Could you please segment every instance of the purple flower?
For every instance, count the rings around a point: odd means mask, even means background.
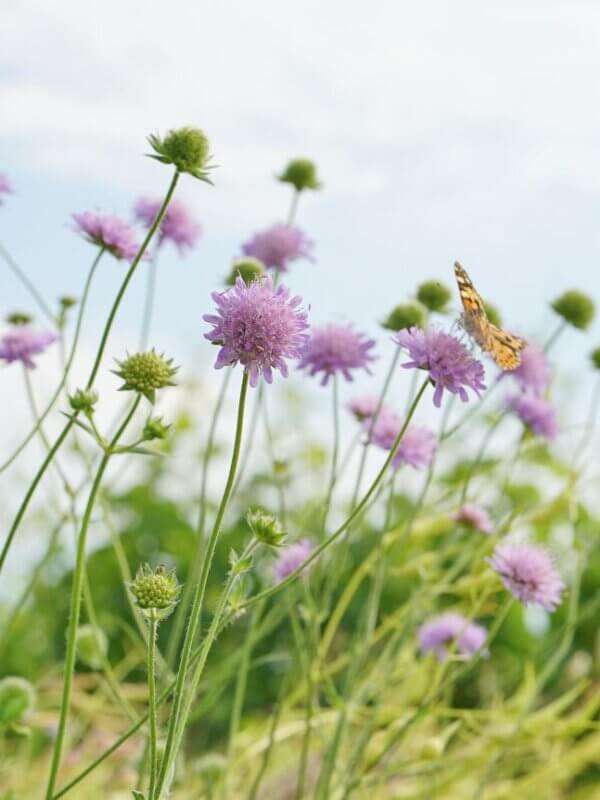
[[[204,315],[203,319],[213,326],[213,330],[205,334],[206,339],[221,346],[214,367],[219,369],[239,362],[249,374],[251,386],[256,386],[261,373],[269,384],[273,381],[272,369],[278,369],[284,378],[288,376],[287,359],[299,358],[308,339],[306,331],[309,327],[306,312],[300,308],[301,298],[297,296],[291,297],[288,289],[281,285],[275,290],[270,277],[246,285],[239,276],[233,288],[220,292],[215,292],[211,295],[217,306],[217,315]]]
[[[401,464],[408,464],[417,470],[427,467],[431,464],[437,446],[437,440],[434,432],[424,427],[409,425],[404,433],[392,462],[393,467],[397,469]],[[403,426],[403,421],[395,414],[387,410],[382,410],[372,430],[371,441],[383,449],[388,451],[392,449],[394,443]],[[365,428],[368,432],[371,427],[370,422],[365,422]]]
[[[307,368],[311,376],[322,373],[321,385],[326,385],[331,377],[339,372],[349,381],[353,380],[351,370],[364,369],[371,375],[368,364],[376,358],[368,352],[374,347],[375,341],[356,331],[350,323],[342,324],[335,324],[331,323],[314,329],[303,351],[298,367],[300,369]]]
[[[497,545],[492,558],[486,560],[502,578],[505,588],[525,605],[538,604],[548,611],[553,611],[560,603],[564,584],[560,577],[548,552],[541,547],[525,543],[517,544],[506,543]]]
[[[472,504],[465,504],[455,513],[450,516],[457,522],[465,525],[486,534],[491,534],[493,531],[493,523],[487,511],[486,510]]]
[[[167,209],[160,226],[159,233],[159,245],[166,241],[171,241],[177,248],[180,255],[184,255],[187,250],[191,250],[199,239],[202,233],[201,225],[194,220],[187,207],[180,200],[172,200]],[[140,198],[134,208],[135,217],[147,228],[151,227],[160,209],[162,201],[146,198]]]
[[[551,404],[543,398],[528,394],[521,394],[508,399],[506,404],[508,408],[516,413],[524,424],[531,429],[533,433],[549,440],[554,439],[558,433],[558,424],[555,410]]]
[[[4,174],[0,174],[0,205],[4,204],[3,203],[2,195],[12,194],[14,190],[12,185],[8,177]]]
[[[32,356],[43,352],[51,344],[58,338],[54,333],[46,331],[38,332],[25,326],[16,328],[4,334],[0,341],[0,358],[10,364],[16,361],[21,361],[26,368],[34,369],[35,365]]]
[[[502,373],[502,377],[507,375],[515,378],[522,391],[530,391],[537,395],[542,395],[549,386],[551,377],[551,369],[544,352],[542,348],[535,344],[528,344],[522,352],[520,365],[514,370]]]
[[[485,628],[470,621],[462,615],[456,612],[446,612],[431,619],[420,627],[418,632],[419,644],[422,653],[433,651],[441,661],[445,660],[450,646],[454,644],[456,652],[464,656],[470,657],[484,646],[487,636],[487,632]]]
[[[89,242],[107,250],[117,259],[133,260],[139,249],[135,231],[127,222],[116,216],[107,214],[102,214],[91,211],[71,215],[75,222],[75,230],[83,235]]]
[[[309,539],[303,539],[295,543],[281,549],[276,563],[274,569],[275,578],[277,582],[281,582],[299,567],[309,556],[313,549],[313,545]]]
[[[359,422],[372,418],[375,413],[379,405],[379,398],[374,396],[369,396],[367,395],[354,398],[347,404],[347,408]],[[380,413],[384,413],[384,407],[382,406]]]
[[[299,228],[281,224],[276,224],[270,228],[255,234],[253,238],[243,244],[242,250],[245,255],[255,257],[267,267],[284,272],[288,270],[288,263],[303,258],[313,261],[312,250],[313,244]]]
[[[457,394],[464,403],[469,399],[465,387],[471,388],[477,395],[486,388],[483,381],[485,376],[483,365],[472,357],[464,345],[456,338],[433,327],[424,330],[415,327],[397,333],[394,339],[400,346],[408,350],[411,360],[402,365],[405,369],[416,368],[427,370],[435,387],[434,398],[434,406],[440,407],[444,390]]]

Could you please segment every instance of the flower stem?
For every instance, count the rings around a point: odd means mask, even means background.
[[[333,443],[331,467],[331,471],[325,500],[322,526],[323,532],[326,529],[327,521],[331,506],[333,492],[337,477],[339,454],[340,426],[339,411],[339,388],[337,375],[333,376],[333,384],[332,399],[333,403],[332,408],[333,413],[332,417],[333,421]]]
[[[155,676],[156,642],[158,622],[155,608],[151,609],[148,627],[147,660],[148,699],[149,717],[149,785],[148,800],[153,800],[157,774],[157,710]]]
[[[40,309],[54,327],[57,327],[58,321],[56,316],[33,283],[26,274],[19,266],[2,244],[0,244],[0,254],[11,270],[30,293]]]

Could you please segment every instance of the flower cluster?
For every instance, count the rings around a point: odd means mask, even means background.
[[[507,398],[506,402],[507,408],[515,412],[524,424],[535,434],[551,441],[558,435],[558,423],[554,407],[546,399],[530,394],[522,394]]]
[[[134,579],[130,585],[130,590],[142,612],[157,612],[161,620],[172,611],[179,599],[181,587],[173,570],[169,571],[164,566],[160,565],[153,569],[146,564],[139,568]]]
[[[311,336],[304,349],[297,368],[306,369],[311,376],[321,375],[321,385],[326,385],[331,377],[340,373],[348,382],[353,380],[352,372],[358,369],[363,369],[370,374],[369,364],[376,359],[370,352],[375,345],[375,341],[355,330],[351,324],[331,324],[313,328]]]
[[[22,326],[9,331],[3,335],[0,341],[0,358],[10,364],[19,360],[26,368],[35,369],[35,364],[32,356],[45,352],[46,348],[58,339],[54,333],[47,331],[38,332],[28,327]]]
[[[417,301],[396,305],[385,319],[381,322],[382,328],[396,332],[413,327],[424,328],[426,324],[427,316],[427,310],[424,305]]]
[[[409,424],[403,434],[393,459],[392,464],[395,469],[406,463],[416,469],[422,469],[431,465],[437,446],[437,439],[435,433],[427,428]],[[371,441],[378,446],[387,451],[391,450],[404,425],[402,419],[385,407],[380,413],[374,425],[367,419],[364,424],[365,430],[371,434]]]
[[[72,214],[75,225],[75,231],[82,235],[91,243],[109,252],[117,259],[133,260],[139,249],[136,232],[127,222],[117,216],[89,211]]]
[[[136,392],[145,396],[150,402],[154,403],[156,390],[176,385],[172,380],[178,368],[172,366],[172,359],[168,359],[152,350],[147,352],[138,353],[127,357],[123,362],[117,361],[119,369],[112,371],[124,381],[119,390]]]
[[[193,248],[202,234],[202,227],[193,217],[186,205],[178,199],[171,201],[160,224],[158,238],[159,244],[170,241],[177,249],[180,255]],[[161,207],[161,199],[140,198],[134,208],[134,216],[147,228],[151,227]]]
[[[446,612],[431,619],[420,627],[418,634],[420,648],[423,653],[434,652],[440,661],[444,661],[450,650],[454,649],[459,654],[466,657],[471,657],[484,646],[487,636],[486,628],[471,622],[461,614],[456,612]]]
[[[149,135],[148,140],[154,152],[150,157],[164,164],[172,164],[178,172],[189,174],[198,179],[208,183],[212,183],[209,177],[211,154],[209,140],[201,129],[190,126],[186,126],[178,129],[172,129],[162,138],[156,134]]]
[[[281,284],[276,290],[270,277],[266,277],[263,281],[254,281],[247,286],[241,278],[237,279],[234,287],[223,292],[213,292],[212,297],[217,306],[217,314],[204,315],[203,319],[214,328],[204,336],[220,348],[215,365],[217,369],[240,363],[249,374],[251,386],[256,386],[261,373],[269,384],[273,380],[273,369],[278,369],[285,378],[288,374],[287,360],[300,357],[308,338],[307,332],[308,327],[307,314],[301,307],[301,298],[293,295]]]
[[[242,250],[244,254],[258,259],[265,267],[282,272],[287,272],[289,263],[301,259],[314,260],[312,253],[313,244],[299,228],[282,224],[277,224],[269,228],[255,234],[253,238],[242,245]]]
[[[495,549],[493,556],[487,561],[501,577],[505,587],[524,604],[536,604],[552,612],[560,603],[564,585],[548,552],[541,547],[526,543],[501,543]]]
[[[310,540],[305,538],[281,550],[275,565],[274,572],[276,581],[280,582],[301,566],[310,555],[313,549],[313,546]]]

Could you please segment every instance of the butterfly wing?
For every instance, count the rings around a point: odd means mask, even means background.
[[[512,370],[517,368],[521,362],[521,352],[526,345],[525,341],[519,337],[505,331],[490,323],[489,325],[491,343],[488,351],[499,367],[504,370]]]

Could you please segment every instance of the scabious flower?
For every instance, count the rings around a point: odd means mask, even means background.
[[[287,547],[281,549],[279,556],[275,564],[274,571],[276,581],[281,582],[299,567],[310,555],[313,549],[313,546],[310,540],[305,538]]]
[[[12,194],[14,190],[11,183],[8,178],[5,174],[0,174],[0,205],[4,204],[2,195]]]
[[[535,344],[528,344],[521,353],[521,362],[517,368],[507,372],[503,372],[501,377],[508,375],[514,377],[522,391],[529,391],[537,395],[542,395],[549,386],[551,377],[551,369],[544,352],[542,348]]]
[[[25,679],[17,676],[6,676],[0,680],[0,726],[9,725],[18,722],[32,710],[35,705],[36,699],[36,693],[32,684]]]
[[[249,284],[264,277],[265,271],[264,265],[258,259],[251,257],[243,257],[234,260],[229,274],[225,280],[225,283],[230,286],[234,286],[238,277],[242,278],[245,284]]]
[[[461,614],[456,612],[446,612],[431,619],[420,627],[418,632],[419,644],[422,653],[433,651],[442,662],[447,657],[449,649],[453,647],[456,652],[467,657],[471,657],[484,646],[487,636],[486,628],[471,622]]]
[[[353,380],[352,371],[362,369],[371,374],[368,364],[376,359],[369,351],[375,346],[375,341],[356,331],[350,323],[340,324],[331,323],[313,329],[311,336],[304,349],[298,366],[299,370],[306,368],[311,376],[322,373],[321,385],[326,385],[333,375],[341,373],[348,382]]]
[[[154,404],[156,391],[167,387],[174,386],[173,378],[179,368],[172,366],[172,359],[168,359],[163,355],[158,353],[154,350],[129,355],[122,362],[116,359],[119,369],[112,371],[125,382],[118,391],[132,391],[144,395],[150,402]]]
[[[177,248],[180,255],[184,255],[186,251],[193,248],[202,234],[202,227],[193,217],[186,205],[175,198],[169,205],[160,225],[158,238],[159,244],[170,240]],[[150,228],[156,218],[162,204],[161,199],[140,198],[134,206],[134,215],[146,228]]]
[[[282,285],[274,289],[272,278],[268,276],[261,281],[254,281],[247,286],[240,277],[231,289],[211,295],[217,306],[217,315],[212,314],[204,315],[203,319],[213,326],[213,330],[203,335],[210,341],[221,346],[214,367],[218,369],[240,363],[249,374],[251,386],[256,386],[261,373],[269,384],[273,380],[273,369],[278,369],[285,378],[288,374],[287,359],[296,359],[300,356],[308,339],[307,330],[309,326],[306,313],[301,307],[301,297],[290,295],[290,291]]]
[[[549,440],[554,439],[558,433],[558,424],[555,409],[548,401],[541,397],[529,394],[523,394],[508,398],[506,403],[507,408],[515,412],[526,426],[535,434]]]
[[[376,412],[379,405],[379,398],[375,396],[366,395],[353,398],[347,405],[348,409],[359,422],[372,418]],[[380,410],[380,414],[384,411],[383,405]]]
[[[154,152],[150,157],[162,163],[174,165],[178,172],[189,174],[202,181],[212,184],[209,174],[212,167],[211,163],[212,156],[210,148],[210,143],[206,135],[201,129],[191,126],[170,130],[163,138],[156,134],[149,135],[148,140]]]
[[[439,281],[431,280],[420,284],[417,290],[417,298],[428,310],[433,312],[444,313],[452,296],[450,289]]]
[[[435,327],[431,327],[424,331],[414,327],[400,332],[393,338],[396,343],[408,350],[411,360],[402,365],[405,369],[416,368],[423,369],[429,372],[429,376],[435,387],[433,403],[436,407],[440,407],[444,390],[458,395],[463,402],[468,402],[467,388],[472,389],[477,395],[486,388],[483,381],[485,376],[483,365],[471,355],[464,345],[455,337],[445,333]]]
[[[181,588],[174,570],[167,570],[164,566],[160,565],[153,569],[147,564],[143,564],[138,570],[134,579],[129,585],[130,590],[135,599],[137,605],[145,615],[151,616],[153,611],[160,621],[167,617],[173,610],[179,599]]]
[[[392,462],[393,467],[397,468],[403,464],[407,464],[416,469],[428,467],[431,463],[437,447],[437,441],[435,433],[427,428],[409,424],[402,437]],[[372,427],[370,421],[364,422],[365,430],[371,431],[371,441],[378,446],[387,451],[391,450],[395,441],[403,426],[403,420],[391,411],[383,410]]]
[[[425,306],[418,301],[413,301],[408,303],[400,304],[394,307],[385,319],[381,322],[382,328],[396,332],[405,329],[414,327],[425,328],[427,317],[427,310]]]
[[[10,364],[16,361],[21,361],[26,368],[34,369],[35,365],[32,356],[42,353],[51,344],[56,341],[57,337],[54,333],[47,331],[38,332],[26,326],[22,326],[9,331],[0,339],[0,358]]]
[[[276,224],[270,228],[255,234],[253,238],[242,245],[242,250],[245,255],[255,257],[267,267],[282,272],[287,272],[289,263],[303,258],[313,262],[312,250],[313,244],[299,228],[282,224]]]
[[[97,213],[92,211],[88,211],[81,213],[76,213],[71,216],[75,222],[75,231],[82,235],[91,243],[108,251],[117,259],[133,260],[139,249],[135,230],[124,220],[114,215]]]
[[[584,330],[589,327],[595,315],[595,305],[592,299],[587,295],[577,290],[568,290],[552,302],[551,306],[556,313],[560,316],[568,323],[577,329]]]
[[[316,190],[321,188],[322,184],[318,179],[316,165],[311,160],[303,158],[298,158],[289,162],[283,172],[277,176],[278,180],[293,185],[296,191],[300,192],[306,189]]]
[[[493,531],[493,523],[488,513],[485,509],[479,507],[472,504],[465,504],[456,512],[450,516],[455,521],[466,526],[486,534],[491,534]]]
[[[506,589],[525,605],[536,604],[551,612],[560,604],[564,585],[548,552],[541,547],[526,543],[502,543],[496,547],[492,558],[486,560],[500,576]]]

